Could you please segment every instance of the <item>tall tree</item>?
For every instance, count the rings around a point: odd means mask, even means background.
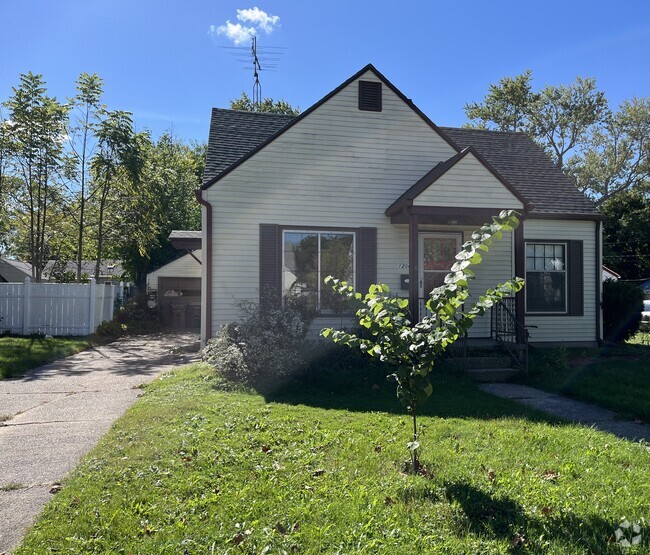
[[[146,150],[146,160],[137,197],[131,199],[132,204],[129,209],[134,213],[141,209],[146,210],[146,217],[151,219],[145,229],[132,231],[119,247],[119,253],[125,267],[137,283],[143,284],[148,272],[169,262],[178,257],[178,251],[170,244],[168,237],[171,231],[176,229],[193,230],[200,230],[201,224],[200,207],[196,201],[195,192],[201,185],[205,162],[206,145],[202,144],[188,146],[169,133],[164,133],[155,143],[151,143]],[[142,235],[146,231],[148,235]]]
[[[41,281],[42,271],[47,260],[49,244],[48,235],[51,231],[51,220],[63,198],[62,176],[64,152],[63,145],[69,109],[47,94],[42,76],[30,72],[20,76],[20,85],[13,88],[13,94],[5,104],[12,125],[6,126],[10,167],[14,175],[19,178],[19,186],[12,196],[12,200],[22,214],[26,215],[27,231],[27,257],[32,266],[32,277],[36,282]]]
[[[606,218],[604,227],[604,263],[609,267],[621,275],[623,279],[647,279],[650,275],[650,187],[622,191],[603,204],[601,209]]]
[[[77,95],[69,102],[73,106],[75,116],[68,129],[69,145],[73,166],[72,175],[75,186],[75,194],[74,209],[71,214],[75,221],[77,227],[76,240],[76,282],[82,282],[82,263],[84,256],[84,241],[87,234],[86,229],[86,205],[89,199],[88,194],[91,177],[90,168],[90,162],[94,154],[97,141],[95,134],[105,110],[101,103],[101,99],[103,92],[103,80],[96,74],[81,73],[76,82]]]
[[[538,92],[533,92],[531,87],[532,73],[530,70],[513,78],[504,78],[496,85],[491,85],[488,93],[482,103],[470,103],[465,105],[465,112],[470,121],[469,126],[507,131],[525,131],[546,150],[559,167],[563,169],[568,155],[578,150],[584,145],[591,127],[603,119],[607,111],[607,103],[604,93],[597,90],[595,81],[590,78],[577,78],[573,84],[556,86],[547,85]]]
[[[298,115],[301,111],[298,107],[293,107],[287,102],[283,100],[279,100],[275,101],[271,98],[265,98],[260,103],[256,103],[251,100],[244,91],[239,98],[230,101],[230,109],[253,112],[275,113],[279,114]]]
[[[505,131],[520,132],[526,132],[530,125],[531,106],[538,100],[539,94],[533,92],[531,83],[532,79],[532,70],[526,70],[525,72],[514,77],[503,77],[497,85],[489,84],[489,91],[482,103],[472,102],[465,105],[465,113],[475,127]]]
[[[601,125],[595,127],[584,148],[581,156],[576,156],[570,159],[567,167],[569,174],[575,178],[578,188],[594,199],[597,205],[602,205],[615,196],[628,190],[646,188],[650,182],[650,98],[634,99],[622,103],[618,111],[607,115]]]
[[[98,148],[91,162],[94,184],[94,190],[92,194],[97,196],[97,217],[95,279],[99,277],[105,239],[105,220],[107,213],[107,208],[112,195],[120,192],[115,190],[120,184],[138,182],[142,166],[141,159],[130,113],[122,111],[110,111],[97,127]],[[125,196],[134,189],[132,187]]]

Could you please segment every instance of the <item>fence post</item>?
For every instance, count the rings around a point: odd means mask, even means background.
[[[23,335],[29,335],[29,318],[31,306],[30,297],[31,281],[30,277],[25,277],[24,281],[23,310]]]
[[[95,278],[91,277],[90,280],[90,285],[89,289],[90,293],[89,302],[89,311],[88,332],[89,336],[93,334],[95,330],[95,314],[96,292],[96,287]]]

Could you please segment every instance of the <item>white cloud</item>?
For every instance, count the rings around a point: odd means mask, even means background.
[[[236,45],[249,41],[249,40],[258,33],[254,27],[246,27],[238,23],[234,24],[227,20],[225,25],[218,26],[210,25],[210,33],[220,35],[224,35],[231,40]]]
[[[250,39],[258,34],[258,30],[264,31],[266,34],[270,34],[275,28],[279,26],[280,16],[269,14],[257,7],[247,9],[237,9],[237,19],[245,24],[239,23],[233,23],[228,19],[224,25],[215,26],[211,25],[209,29],[209,33],[215,35],[221,35],[225,36],[232,41],[235,45],[239,45],[250,40]],[[247,22],[251,26],[246,26]]]
[[[254,7],[250,9],[237,9],[237,19],[241,21],[253,23],[268,34],[274,30],[275,26],[279,24],[280,16],[267,14],[267,13],[257,7]]]

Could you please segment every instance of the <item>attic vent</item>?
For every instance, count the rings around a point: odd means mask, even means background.
[[[382,111],[382,86],[381,82],[377,82],[359,81],[359,110],[372,111]]]

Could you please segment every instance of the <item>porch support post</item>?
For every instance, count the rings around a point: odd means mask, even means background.
[[[525,278],[525,251],[524,228],[525,223],[522,216],[519,226],[515,229],[514,234],[515,276]],[[525,287],[516,294],[515,308],[517,321],[521,325],[517,335],[518,342],[523,342],[526,337],[520,337],[525,325]]]
[[[419,257],[418,250],[419,246],[418,233],[418,217],[409,212],[409,309],[414,323],[419,321],[419,282],[418,261]]]

